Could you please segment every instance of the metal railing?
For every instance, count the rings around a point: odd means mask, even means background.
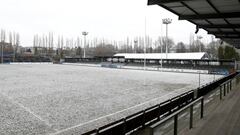
[[[133,132],[137,130],[142,129],[153,124],[163,120],[164,119],[169,118],[169,117],[190,106],[190,110],[192,110],[191,104],[192,105],[199,101],[203,99],[202,97],[206,95],[220,86],[221,90],[220,91],[222,94],[222,88],[224,88],[223,90],[225,91],[232,88],[232,78],[233,78],[239,73],[234,73],[230,75],[226,77],[216,80],[213,82],[205,85],[195,90],[192,90],[188,92],[182,94],[171,99],[156,105],[148,108],[139,112],[135,113],[131,115],[109,124],[103,126],[99,128],[95,129],[83,134],[84,135],[90,135],[94,134],[101,135],[123,135],[127,133]],[[202,110],[201,113],[201,117],[203,117],[203,100],[201,106]],[[194,96],[194,94],[195,93],[198,95]],[[192,124],[190,124],[190,127],[192,127]],[[176,118],[174,119],[177,119],[177,115]]]
[[[106,125],[99,128],[86,133],[84,135],[96,134],[101,135],[106,135],[115,134],[113,135],[121,134],[125,134],[131,132],[131,131],[143,128],[156,122],[176,111],[194,100],[194,91],[190,91],[173,98],[159,104],[151,107],[139,112],[133,114],[117,121]]]
[[[154,124],[149,127],[149,135],[153,135],[154,134],[153,132],[154,128],[155,128],[167,121],[171,119],[172,118],[174,118],[174,135],[177,135],[178,127],[178,115],[185,110],[189,108],[190,108],[190,112],[189,115],[190,113],[189,127],[190,129],[193,128],[193,108],[194,104],[199,103],[197,102],[201,102],[201,106],[200,117],[202,120],[204,113],[204,99],[205,98],[201,97],[197,99],[186,106],[177,111],[170,115],[158,122]]]
[[[225,83],[235,77],[238,73],[238,72],[231,74],[223,78],[221,78],[210,83],[206,84],[195,90],[196,92],[197,90],[197,98],[198,98],[205,95],[214,90],[221,85]]]
[[[221,101],[224,95],[225,97],[227,93],[228,94],[232,89],[232,80],[229,80],[224,83],[220,85],[220,91],[219,89],[220,95],[219,93],[220,97],[220,99]]]
[[[204,98],[203,96],[198,98],[186,106],[177,111],[170,115],[158,122],[153,124],[147,128],[148,130],[148,134],[146,135],[154,135],[154,129],[160,128],[158,127],[162,125],[166,122],[173,118],[173,134],[176,135],[178,134],[178,125],[179,117],[178,119],[179,114],[183,112],[183,111],[188,109],[189,108],[190,108],[189,117],[189,129],[192,129],[193,127],[193,110],[194,104],[195,104],[200,101],[201,101],[200,110],[200,119],[204,118],[203,117],[204,111]],[[231,91],[233,86],[232,85],[232,80],[234,79],[230,79],[220,85],[215,93],[217,93],[219,89],[220,100],[224,99],[223,98],[223,96],[225,96]],[[222,81],[222,79],[221,79],[217,81]],[[198,89],[201,90],[205,90],[203,89]],[[234,75],[234,76],[235,77],[237,74]],[[208,93],[205,95],[207,96]],[[227,78],[229,78],[228,76]],[[209,92],[211,91],[207,91]],[[215,94],[217,95],[219,94]],[[225,81],[225,78],[224,79]]]

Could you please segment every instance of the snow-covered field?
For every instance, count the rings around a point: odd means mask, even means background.
[[[163,72],[120,69],[115,69],[96,67],[69,65],[39,64],[17,64],[15,65],[0,65],[0,134],[18,135],[35,134],[67,134],[76,132],[81,133],[90,129],[108,123],[145,108],[165,100],[178,94],[198,87],[199,83],[199,74],[175,73]],[[201,74],[201,85],[213,81],[214,75]],[[215,76],[216,79],[223,76]]]

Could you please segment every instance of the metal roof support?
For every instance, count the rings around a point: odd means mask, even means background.
[[[201,15],[192,8],[185,3],[183,2],[180,3],[189,9],[197,15],[192,15],[194,16],[199,15],[197,16]],[[203,19],[206,21],[210,24],[212,25],[212,23],[206,19]],[[179,15],[179,20],[181,20],[180,17]]]
[[[231,38],[229,39],[234,38],[240,38],[240,35],[235,35],[237,36],[233,35],[235,36],[228,35],[224,35],[226,36],[215,36],[218,38],[222,38],[220,39],[225,38]]]
[[[217,31],[215,32],[208,32],[208,34],[231,34],[240,35],[240,32],[221,32]]]
[[[161,4],[159,3],[164,4],[177,2],[192,1],[193,0],[149,0],[148,3],[148,5]]]
[[[215,5],[219,1],[205,0],[148,0],[148,5],[151,5],[156,4],[178,15],[179,16],[179,20],[187,20],[197,25],[196,27],[196,31],[197,33],[199,28],[200,28],[204,29],[210,33],[208,34],[214,34],[217,38],[221,38],[222,40],[227,42],[231,44],[236,47],[240,48],[240,31],[237,29],[240,29],[240,25],[238,21],[240,17],[240,11],[234,7],[233,6],[232,12],[225,12],[225,10],[222,10]],[[198,1],[205,1],[208,5],[209,6],[205,5],[207,9],[210,9],[216,12],[203,13],[203,14],[199,12],[198,11],[194,5]],[[187,15],[181,12],[181,10],[185,10],[183,9],[187,8],[195,14],[189,14]],[[174,7],[186,7],[178,10]],[[232,22],[228,19],[233,18],[235,19]],[[209,20],[211,19],[218,19],[216,20]],[[201,21],[195,21],[197,20],[203,20]],[[188,2],[192,2],[190,3],[188,5]],[[215,22],[219,20],[219,22]]]
[[[219,25],[199,25],[200,28],[240,28],[240,25],[238,24],[230,24],[232,25],[225,24],[221,24]]]
[[[195,20],[210,19],[215,19],[230,18],[240,18],[240,12],[232,12],[234,13],[229,13],[213,14],[202,14],[197,16],[195,15],[183,15],[179,17],[179,20]]]
[[[200,14],[192,8],[185,3],[183,2],[180,3],[183,5],[193,12],[197,15],[200,16]],[[206,19],[204,19],[205,21],[209,23],[209,24],[213,26],[213,23]],[[219,31],[222,31],[220,30],[222,29],[218,28]],[[180,17],[179,15],[179,19],[180,21]],[[196,23],[196,25],[197,25],[197,24]]]
[[[221,13],[214,5],[210,0],[206,0],[211,7],[220,15],[221,15]],[[230,25],[232,24],[228,22],[230,21],[226,20],[225,16],[224,18],[223,18],[225,22],[229,25]],[[233,27],[232,29],[237,33],[237,32]]]
[[[199,31],[199,27],[200,26],[196,25],[196,29],[195,33],[196,35]]]

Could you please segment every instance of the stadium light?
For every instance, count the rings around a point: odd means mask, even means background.
[[[88,34],[88,32],[84,31],[85,32],[82,32],[83,37],[84,35],[84,58],[86,58],[86,54],[85,50],[86,44],[86,37]]]
[[[166,24],[166,58],[167,60],[168,50],[168,24],[171,24],[172,20],[173,19],[167,18],[163,19],[162,20],[163,24]]]

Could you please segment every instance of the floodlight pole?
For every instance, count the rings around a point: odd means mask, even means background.
[[[168,24],[171,24],[172,20],[173,19],[167,18],[163,19],[162,20],[163,24],[166,24],[166,60],[168,57]]]
[[[83,48],[84,52],[84,56],[82,57],[86,58],[86,49],[85,51],[86,43],[86,37],[88,34],[88,32],[84,31],[85,32],[82,32],[83,37],[84,35],[84,50]]]
[[[163,58],[162,57],[163,57],[162,53],[163,55],[162,50],[162,46],[161,44],[161,70],[164,70],[162,69],[163,67]]]
[[[146,16],[145,19],[145,37],[144,50],[144,72],[146,69],[146,48],[147,40],[146,27]]]
[[[144,46],[144,71],[146,71],[146,51],[147,37],[147,31],[146,33],[147,29],[146,31],[147,27],[146,29],[147,25],[146,27],[147,23],[146,25],[147,22],[146,17],[145,15],[145,30],[144,28],[145,32],[144,30],[145,35]],[[144,76],[144,86],[146,86],[146,76]]]

